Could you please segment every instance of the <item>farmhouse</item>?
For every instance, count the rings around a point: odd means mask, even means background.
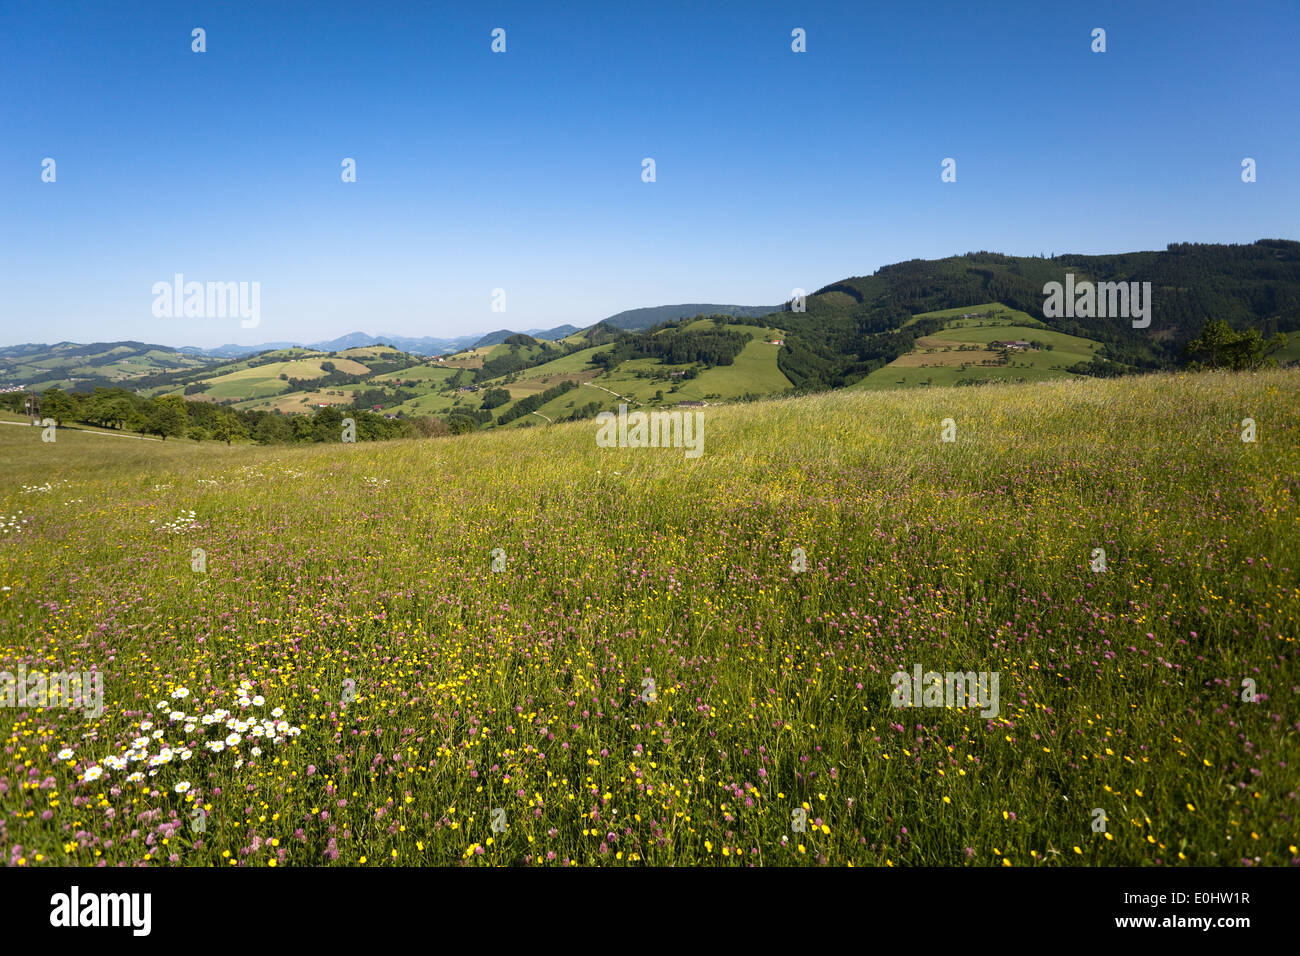
[[[1005,341],[993,341],[989,343],[990,348],[1002,348],[1010,350],[1025,350],[1030,348],[1030,343],[1025,340],[1009,340]]]

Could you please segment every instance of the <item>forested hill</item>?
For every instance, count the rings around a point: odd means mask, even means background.
[[[1103,342],[1103,361],[1137,369],[1171,368],[1183,362],[1182,349],[1209,320],[1224,319],[1237,329],[1257,328],[1266,336],[1300,329],[1300,241],[1261,240],[1243,245],[1180,243],[1158,251],[1089,256],[1018,257],[982,252],[936,260],[911,260],[883,267],[871,276],[850,278],[828,285],[806,298],[806,313],[787,311],[777,320],[788,333],[780,358],[780,369],[800,388],[823,388],[847,385],[911,350],[917,338],[935,332],[940,323],[922,320],[903,327],[913,315],[982,302],[999,302],[1043,320],[1055,330]],[[1045,283],[1064,282],[1068,272],[1079,282],[1151,282],[1151,327],[1135,330],[1129,318],[1049,318],[1043,315]]]

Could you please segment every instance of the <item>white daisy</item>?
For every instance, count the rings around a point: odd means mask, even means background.
[[[84,776],[84,780],[88,782],[92,782],[100,778],[103,772],[102,768],[95,766],[86,769]]]
[[[225,739],[225,744],[231,747],[237,746],[240,741],[240,735],[236,733],[231,733]]]
[[[57,756],[59,760],[67,760],[73,758],[73,751],[67,747],[58,752]]]
[[[191,784],[187,781],[180,781],[173,787],[175,793],[182,794],[190,790]]]

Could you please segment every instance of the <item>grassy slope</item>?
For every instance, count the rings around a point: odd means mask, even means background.
[[[202,847],[184,827],[167,847],[182,863],[222,865],[224,850],[250,864],[318,865],[334,837],[341,863],[537,862],[549,851],[581,863],[917,863],[998,865],[1287,863],[1294,855],[1294,713],[1300,472],[1299,371],[885,392],[845,392],[705,411],[705,452],[596,448],[594,422],[393,444],[270,448],[129,441],[69,433],[42,445],[37,429],[0,425],[0,514],[20,528],[0,538],[0,666],[103,667],[107,706],[91,740],[81,712],[0,710],[0,733],[54,778],[57,806],[7,773],[0,855],[21,844],[24,863],[142,862],[149,831],[192,806],[171,787],[189,779],[209,813]],[[228,706],[241,679],[304,733],[260,758],[208,753],[154,706],[183,684],[188,714]],[[999,671],[1001,712],[989,722],[966,710],[893,710],[889,675],[916,662],[927,668]],[[82,770],[140,734],[140,712],[195,748],[194,762],[165,766],[148,790],[111,778],[79,784]],[[88,845],[65,850],[65,825],[90,815]],[[155,530],[191,508],[197,525],[176,535]],[[808,804],[808,832],[791,833],[791,809]],[[493,835],[487,810],[505,807],[510,830]],[[1256,419],[1259,442],[1240,442],[1239,421]],[[1239,697],[1247,675],[1265,696],[1249,705]],[[790,573],[792,548],[807,550],[808,572]],[[956,420],[956,442],[938,441],[941,418]],[[1088,570],[1095,547],[1107,549],[1107,573]],[[1092,808],[1106,809],[1108,833],[1092,833]],[[190,571],[191,549],[207,551],[207,573]],[[509,556],[505,574],[488,570],[495,547]],[[656,681],[657,700],[638,703],[645,676]],[[251,829],[264,843],[244,858]],[[358,698],[340,706],[346,679]]]
[[[91,354],[72,354],[51,350],[18,363],[0,361],[4,369],[2,377],[5,383],[24,384],[42,391],[48,388],[70,389],[77,387],[81,378],[100,376],[129,387],[131,379],[146,375],[201,367],[209,362],[177,352],[150,350],[137,354],[123,345]],[[110,359],[106,364],[91,364]]]
[[[1041,322],[1022,312],[997,303],[985,303],[921,314],[913,317],[905,326],[924,318],[943,318],[948,320],[940,333],[919,339],[914,350],[853,384],[850,389],[877,390],[920,386],[941,387],[955,385],[960,379],[976,379],[982,382],[1033,382],[1073,376],[1065,370],[1075,364],[1092,360],[1100,345],[1090,340],[1050,330]],[[955,347],[962,344],[980,344],[1009,339],[1036,340],[1053,346],[1051,350],[1032,350],[1013,354],[1008,365],[983,365],[979,363],[995,357],[995,351],[960,351]],[[993,313],[987,318],[961,318],[965,313]]]

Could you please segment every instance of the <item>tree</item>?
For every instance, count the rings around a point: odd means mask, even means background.
[[[493,388],[487,390],[484,394],[481,403],[481,408],[489,410],[500,406],[510,401],[511,397],[510,393],[507,389],[501,388]]]
[[[266,444],[288,443],[294,439],[294,433],[290,419],[282,414],[272,413],[263,413],[254,428],[253,436],[259,443]]]
[[[234,437],[247,437],[247,431],[239,420],[230,410],[222,409],[214,422],[212,433],[214,440],[223,441],[230,446]]]
[[[41,414],[54,419],[59,426],[66,421],[71,421],[76,417],[78,410],[78,403],[75,396],[69,395],[56,388],[50,388],[45,391],[40,404]]]
[[[143,431],[148,434],[158,435],[164,442],[168,436],[179,437],[186,433],[187,419],[183,410],[177,408],[175,404],[159,399],[152,399],[146,405],[144,416]]]
[[[136,402],[130,394],[119,388],[110,389],[96,388],[92,396],[87,399],[82,406],[81,416],[84,420],[110,428],[121,428],[122,424],[132,417]]]
[[[1287,341],[1286,335],[1281,333],[1266,341],[1259,329],[1251,328],[1238,333],[1223,319],[1207,322],[1199,336],[1188,343],[1185,349],[1186,354],[1194,360],[1189,363],[1189,368],[1196,370],[1207,368],[1224,368],[1236,370],[1255,369],[1270,361],[1267,357],[1284,347]]]

